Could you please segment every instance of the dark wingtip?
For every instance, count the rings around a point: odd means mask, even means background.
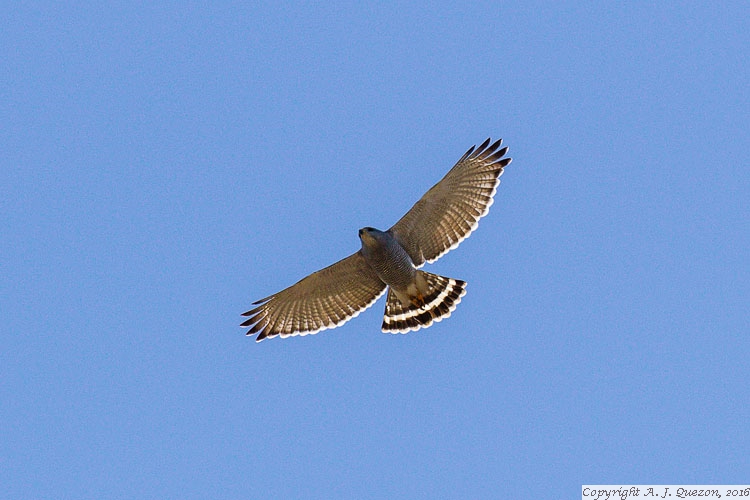
[[[491,143],[491,138],[488,137],[482,144],[473,151],[473,154],[467,156],[472,160],[474,160],[478,158],[482,158],[492,152],[487,150],[487,146]]]
[[[261,319],[256,315],[246,320],[242,323],[239,325],[242,327],[250,327],[255,324]]]
[[[502,148],[494,153],[490,154],[486,157],[486,161],[491,162],[495,162],[501,158],[507,153],[508,149],[507,145],[506,147]]]
[[[273,295],[266,297],[257,301],[254,302],[250,305],[257,305],[262,304],[268,301],[272,298],[273,298]]]
[[[272,333],[271,331],[270,333],[268,329],[263,329],[258,335],[255,340],[257,344],[267,338],[271,338],[279,334],[275,333]]]
[[[488,138],[477,148],[472,156],[472,158],[476,158],[480,156],[485,150],[492,138]]]
[[[261,320],[253,318],[253,322],[258,321],[250,328],[249,333],[255,333],[261,330],[264,330],[265,326]]]
[[[466,151],[466,153],[458,160],[458,164],[459,163],[463,161],[471,155],[474,151],[476,146],[475,145],[471,147]]]
[[[266,306],[262,305],[252,309],[241,314],[241,316],[250,316],[255,314],[261,311],[261,310]]]

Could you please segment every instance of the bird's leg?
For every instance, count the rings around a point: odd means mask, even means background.
[[[411,300],[412,305],[418,308],[424,307],[425,303],[424,297],[421,291],[417,290],[417,295],[413,297],[410,298]]]

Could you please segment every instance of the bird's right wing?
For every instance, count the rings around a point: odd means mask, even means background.
[[[471,147],[447,174],[434,186],[389,230],[408,253],[417,267],[421,266],[426,261],[432,263],[450,250],[456,248],[478,225],[479,219],[488,213],[504,167],[511,163],[511,158],[503,158],[508,148],[499,149],[502,139],[492,143],[488,139],[477,148]]]
[[[372,305],[385,291],[386,285],[366,262],[360,251],[332,265],[310,275],[282,291],[253,303],[258,306],[242,314],[251,317],[240,326],[250,327],[247,336],[259,332],[256,341],[279,335],[283,338],[291,336],[311,334],[341,325]]]

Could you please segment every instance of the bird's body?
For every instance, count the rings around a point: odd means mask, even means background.
[[[358,230],[362,248],[354,254],[301,280],[289,288],[254,303],[256,307],[242,315],[251,317],[241,325],[251,328],[247,334],[258,333],[257,341],[278,335],[284,337],[309,334],[341,325],[374,303],[388,289],[388,294],[382,328],[384,332],[407,332],[428,326],[449,316],[465,293],[466,282],[429,273],[418,269],[426,262],[433,262],[464,240],[477,226],[479,221],[488,211],[504,168],[512,161],[504,157],[508,147],[500,149],[501,139],[492,144],[488,138],[479,148],[470,148],[444,178],[434,186],[390,229],[383,231],[368,227]]]
[[[412,260],[408,254],[393,236],[387,232],[380,231],[373,228],[367,227],[359,230],[359,235],[361,242],[361,251],[367,263],[373,268],[380,279],[386,284],[397,290],[405,292],[409,285],[414,283],[417,271]]]

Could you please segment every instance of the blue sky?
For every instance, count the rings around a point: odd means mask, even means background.
[[[147,2],[115,3],[35,2],[2,10],[0,87],[0,309],[4,347],[0,353],[0,489],[6,498],[576,498],[581,484],[729,484],[747,481],[750,468],[750,227],[748,13],[745,2],[369,4]],[[422,331],[393,336],[380,333],[384,299],[343,327],[311,336],[255,342],[238,326],[250,304],[357,250],[360,226],[390,227],[471,145],[501,136],[515,161],[506,169],[492,209],[473,236],[426,270],[468,281],[468,293],[451,318]]]

